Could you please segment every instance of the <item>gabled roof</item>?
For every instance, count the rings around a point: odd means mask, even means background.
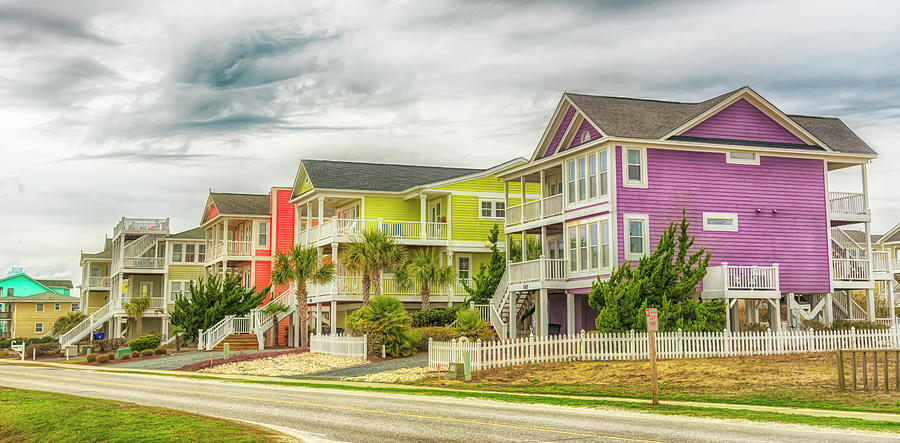
[[[442,181],[485,171],[485,169],[425,166],[397,164],[355,162],[323,160],[302,160],[301,165],[305,170],[314,188],[328,189],[394,192],[400,192],[414,187]],[[292,198],[296,196],[299,189],[295,189]]]
[[[95,253],[81,253],[81,260],[90,259],[98,260],[103,259],[112,259],[112,239],[106,238],[104,248],[101,252]]]
[[[72,281],[70,280],[43,279],[42,279],[35,280],[46,287],[55,288],[64,288],[71,289],[74,287]]]
[[[52,292],[52,289],[41,280],[36,279],[25,273],[19,273],[8,275],[4,277],[0,278],[0,282],[2,282],[11,279],[20,277],[24,277],[36,283],[45,289]],[[71,289],[71,282],[69,282],[70,286]]]
[[[205,240],[205,229],[202,227],[196,227],[191,229],[167,236],[166,239],[200,240]]]
[[[68,302],[75,303],[79,302],[79,297],[63,295],[52,291],[26,296],[2,297],[0,299],[4,303],[39,302]]]
[[[232,215],[270,215],[270,203],[268,194],[219,193],[217,192],[210,192],[210,198],[215,205],[219,214]]]
[[[738,94],[754,93],[749,87],[743,87],[700,102],[682,102],[569,93],[564,94],[605,136],[614,137],[660,140],[679,128],[704,114]],[[790,148],[813,149],[830,149],[837,152],[872,155],[877,153],[838,118],[795,115],[786,115],[788,126],[795,125],[802,132],[807,132],[827,146],[804,145],[784,146]],[[773,143],[745,141],[740,142],[744,145],[769,146]],[[735,142],[727,140],[715,140],[719,143]]]
[[[900,223],[896,225],[880,237],[878,242],[881,244],[900,242]]]

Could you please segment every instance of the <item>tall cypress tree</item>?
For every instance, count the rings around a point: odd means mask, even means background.
[[[694,244],[694,238],[688,234],[689,224],[683,212],[681,223],[671,223],[662,235],[656,248],[652,254],[642,257],[634,269],[629,261],[614,269],[608,281],[597,280],[593,285],[588,304],[600,312],[596,320],[596,329],[603,332],[646,331],[645,308],[652,307],[658,309],[660,331],[671,331],[681,329],[687,331],[721,331],[725,326],[725,302],[719,301],[701,303],[695,299],[697,294],[696,287],[706,274],[711,255],[702,247],[695,252],[689,252]]]
[[[240,276],[228,275],[222,278],[217,275],[202,277],[195,282],[190,282],[191,297],[178,297],[170,314],[170,323],[183,328],[185,337],[196,339],[198,330],[207,329],[220,321],[228,315],[244,315],[260,304],[269,290],[268,286],[257,294],[255,288],[247,289],[242,286]]]
[[[473,275],[472,280],[475,287],[470,287],[464,281],[464,287],[469,295],[467,302],[471,301],[477,304],[486,304],[490,302],[501,280],[506,268],[505,254],[499,250],[498,246],[499,236],[499,226],[495,223],[490,230],[488,237],[488,241],[490,244],[491,255],[489,263],[481,263],[477,273]]]

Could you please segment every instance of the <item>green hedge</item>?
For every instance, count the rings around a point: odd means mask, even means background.
[[[416,344],[416,350],[419,352],[424,352],[428,350],[428,345],[429,337],[435,341],[449,341],[459,337],[456,331],[452,328],[441,326],[436,326],[434,327],[423,327],[414,329],[422,337]]]
[[[60,346],[59,342],[53,342],[51,343],[41,343],[28,345],[25,350],[26,356],[30,356],[35,355],[40,356],[53,355],[57,355],[60,350]]]
[[[152,334],[146,335],[132,339],[129,343],[129,348],[134,352],[139,352],[148,349],[154,349],[160,346],[161,340],[158,336]]]
[[[456,312],[462,304],[448,309],[427,309],[414,312],[410,314],[411,320],[411,326],[415,328],[426,327],[441,327],[453,323],[456,318]]]

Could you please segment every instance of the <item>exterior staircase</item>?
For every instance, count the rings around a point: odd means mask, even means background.
[[[483,312],[487,312],[489,318],[488,322],[496,335],[502,339],[516,337],[510,337],[510,326],[511,322],[516,322],[519,313],[523,308],[524,302],[528,297],[527,292],[519,292],[515,293],[508,291],[509,273],[507,270],[504,274],[489,304],[480,306]],[[510,297],[515,297],[516,314],[510,316]],[[517,331],[516,335],[520,335],[523,331]]]
[[[256,350],[258,347],[257,337],[253,334],[241,334],[235,333],[227,336],[210,350],[215,351],[223,351],[224,343],[228,343],[230,351]]]
[[[252,310],[250,315],[254,321],[253,330],[257,338],[257,345],[259,350],[263,350],[265,343],[264,333],[272,328],[276,321],[280,323],[285,319],[291,316],[296,310],[296,299],[293,287],[289,288],[276,297],[272,298],[269,302],[264,305]],[[268,306],[273,303],[279,303],[288,307],[290,309],[285,313],[277,316],[277,319],[262,312]],[[286,343],[287,337],[280,328],[276,332],[279,336],[279,344]]]
[[[124,257],[141,257],[152,249],[157,242],[157,237],[152,235],[144,235],[124,245]]]
[[[83,321],[59,337],[59,342],[62,348],[73,344],[91,333],[113,317],[116,311],[116,305],[120,300],[113,300],[91,314]]]

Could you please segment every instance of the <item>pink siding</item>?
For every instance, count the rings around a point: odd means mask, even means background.
[[[569,147],[574,147],[583,144],[581,140],[584,133],[586,132],[590,134],[589,141],[595,140],[601,138],[601,133],[587,120],[583,120],[582,123],[576,132],[572,141]]]
[[[254,281],[253,283],[258,291],[262,290],[264,288],[270,284],[271,272],[271,266],[270,262],[266,261],[257,261],[255,264],[255,270]]]
[[[562,120],[560,125],[555,134],[548,147],[545,157],[553,155],[561,142],[563,136],[571,121],[574,117],[576,112],[574,106],[569,106]]]
[[[807,144],[744,99],[740,99],[707,119],[681,134],[683,136],[718,139],[740,140],[797,144]]]
[[[294,243],[295,223],[295,212],[294,207],[289,201],[291,193],[291,189],[273,189],[275,204],[273,219],[275,223],[274,245],[276,251],[283,251],[288,250],[293,247]]]
[[[781,291],[806,293],[829,292],[830,286],[824,174],[824,166],[821,160],[761,156],[760,166],[726,164],[724,154],[655,149],[647,149],[649,189],[621,187],[621,167],[616,170],[616,202],[619,258],[624,258],[624,237],[622,214],[627,213],[648,214],[650,219],[650,243],[652,251],[662,232],[670,222],[680,220],[682,208],[686,209],[692,232],[696,236],[696,245],[705,246],[712,255],[711,267],[724,261],[736,265],[766,265],[780,263]],[[715,232],[702,230],[702,215],[703,211],[738,213],[739,232]],[[616,146],[616,165],[621,165],[622,147]]]

